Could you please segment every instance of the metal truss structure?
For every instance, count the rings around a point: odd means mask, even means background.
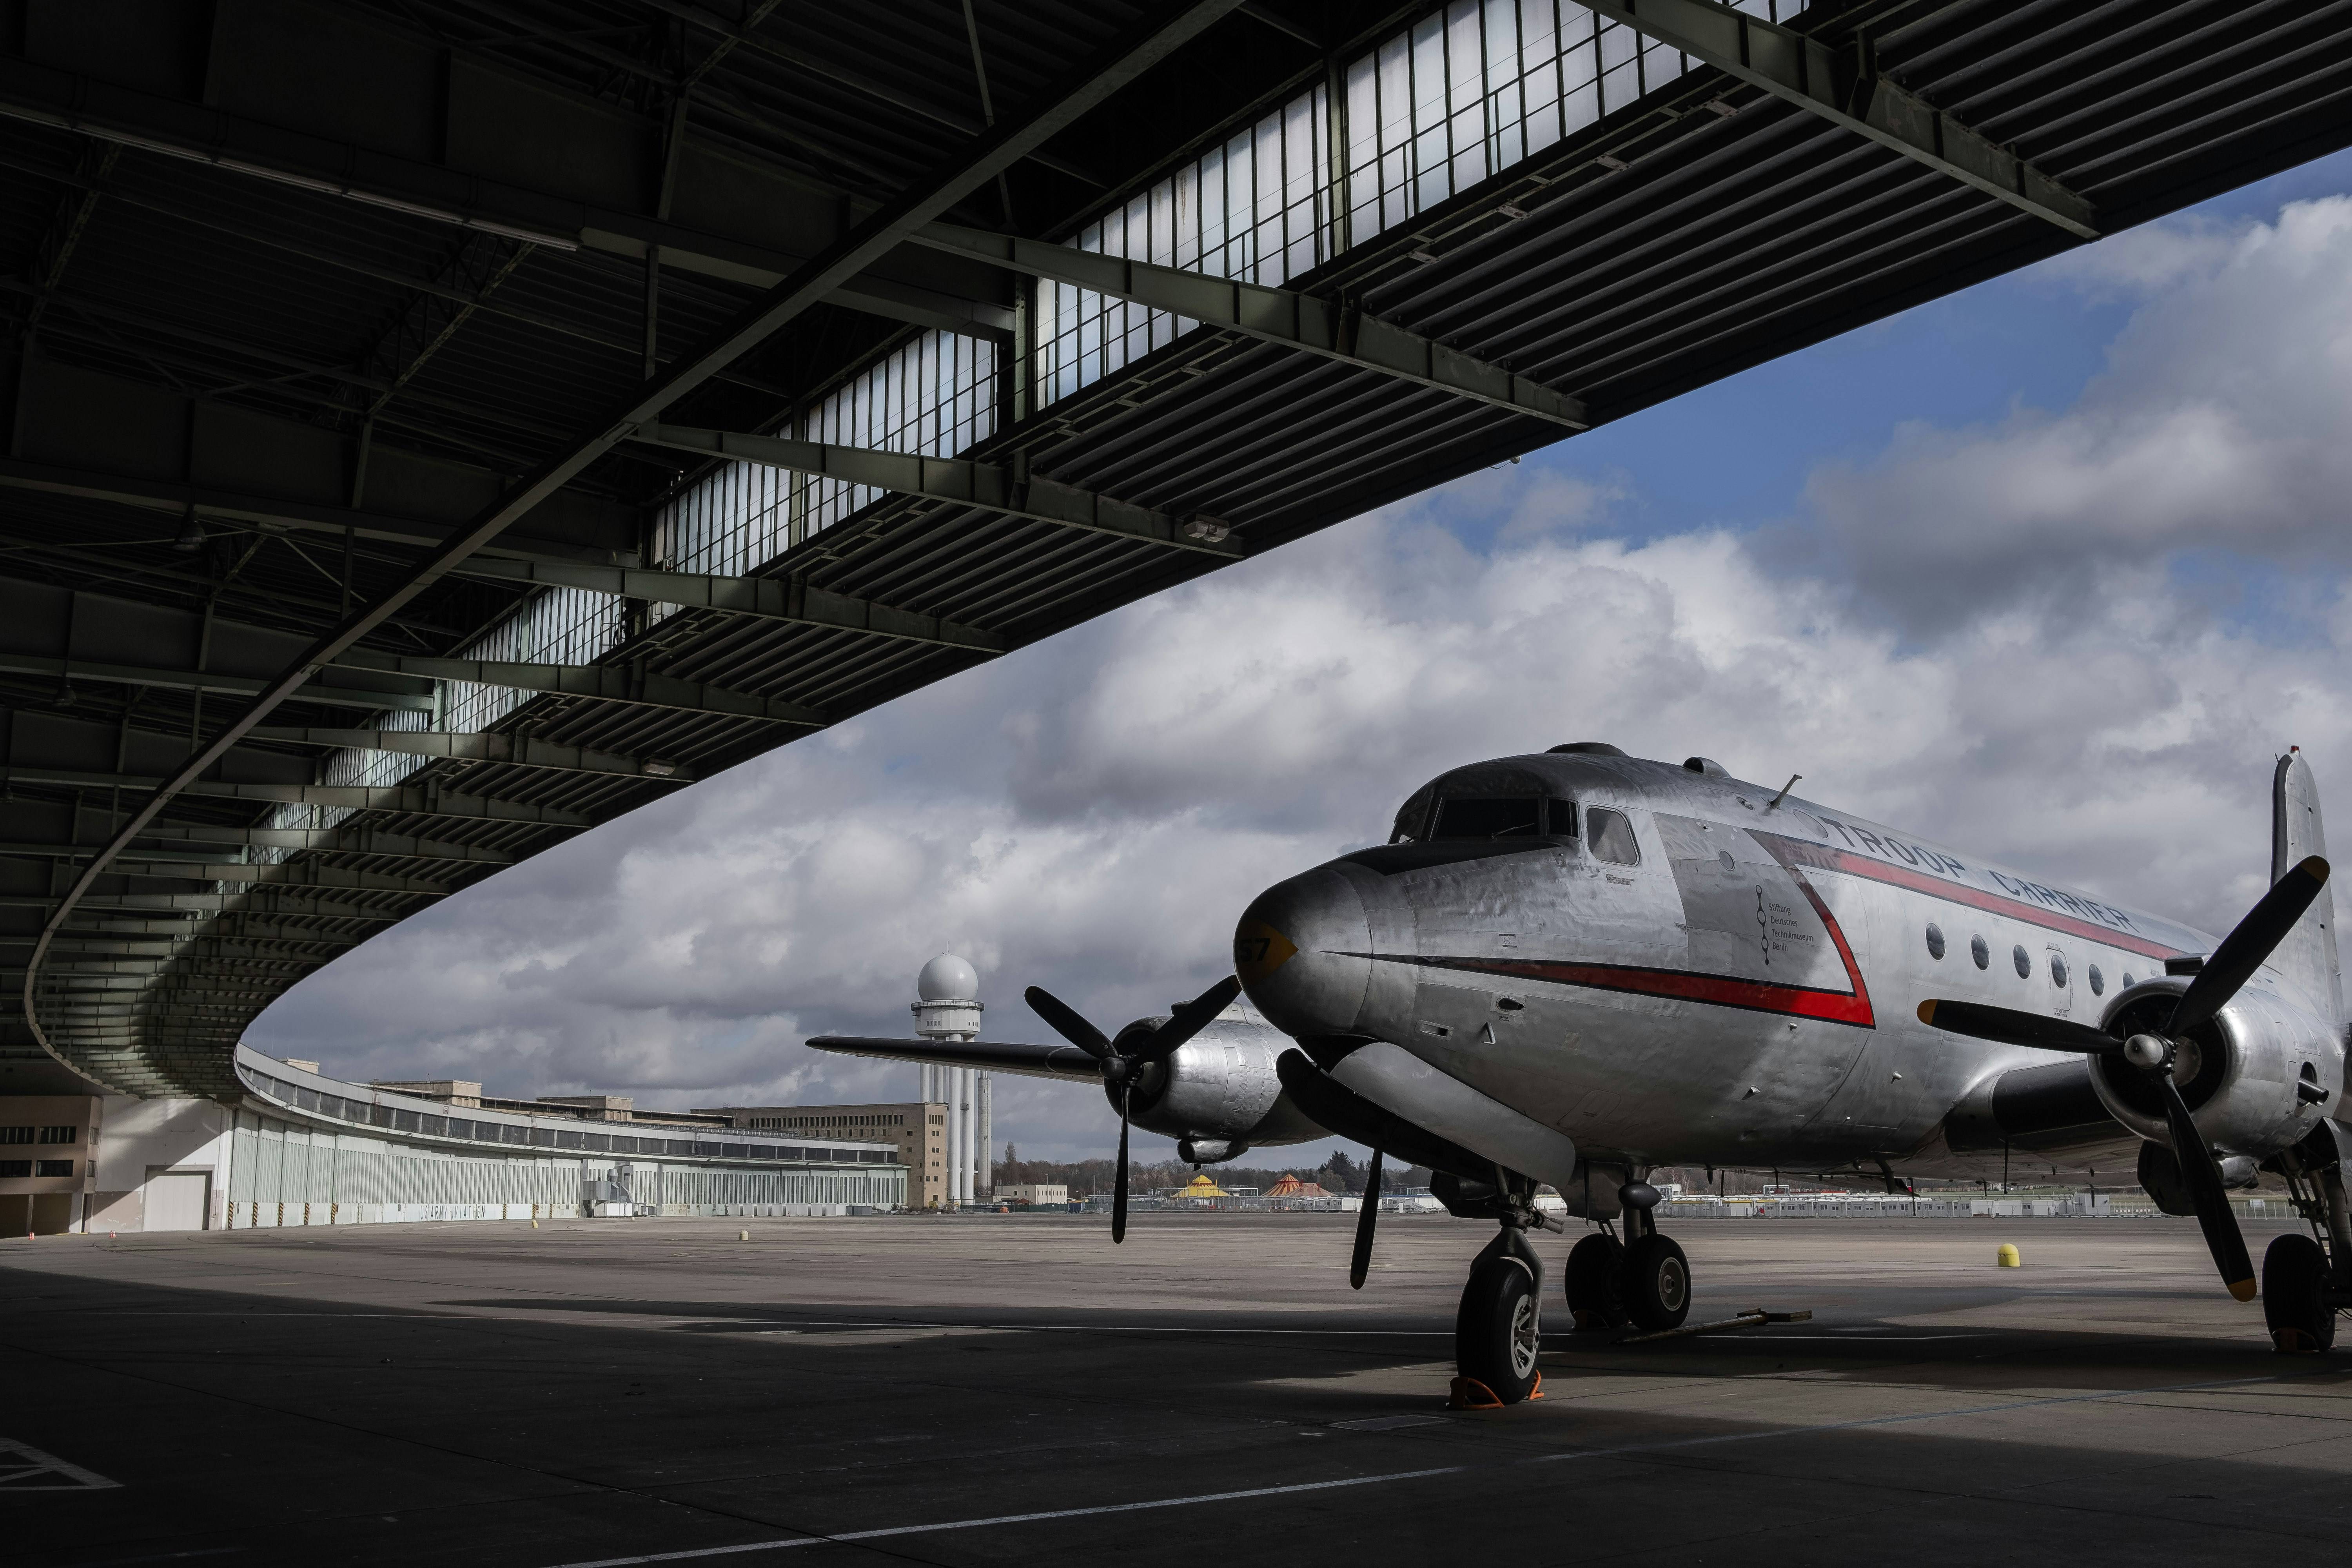
[[[302,977],[430,902],[678,786],[1163,587],[2352,142],[2352,11],[2315,0],[1458,0],[1375,8],[1326,0],[1007,0],[885,7],[778,0],[86,0],[24,8],[0,46],[0,198],[8,423],[0,485],[0,960],[14,1016],[0,1031],[0,1091],[236,1095],[233,1049],[250,1019]]]

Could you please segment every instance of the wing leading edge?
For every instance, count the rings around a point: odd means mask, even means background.
[[[843,1037],[816,1037],[806,1041],[811,1047],[843,1054],[1025,1075],[1065,1081],[1101,1081],[1101,1064],[1087,1053],[1070,1046],[975,1041],[962,1043]]]

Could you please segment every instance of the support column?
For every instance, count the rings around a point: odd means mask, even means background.
[[[945,1203],[947,1206],[956,1206],[961,1200],[961,1182],[963,1156],[962,1124],[959,1110],[961,1068],[947,1068],[942,1071],[947,1086],[942,1097],[947,1108],[947,1152]]]
[[[973,1173],[977,1161],[975,1143],[975,1071],[970,1068],[960,1068],[959,1072],[959,1116],[962,1157],[959,1171],[960,1202],[966,1205],[974,1204],[976,1197]]]
[[[983,1203],[992,1198],[993,1185],[992,1121],[992,1079],[989,1073],[981,1070],[978,1074],[978,1163],[976,1169],[978,1196]]]

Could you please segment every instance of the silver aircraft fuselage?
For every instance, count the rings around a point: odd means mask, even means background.
[[[2137,1143],[2158,1130],[2090,1097],[2085,1058],[1964,1038],[1922,1024],[1916,1010],[1928,997],[1973,1001],[2099,1025],[2120,1002],[2184,986],[2166,967],[2211,952],[2208,934],[2018,873],[1849,814],[1695,767],[1572,751],[1487,762],[1445,774],[1407,802],[1390,846],[1352,853],[1271,888],[1252,905],[1236,931],[1236,969],[1255,1008],[1304,1045],[1383,1042],[1572,1142],[1583,1159],[1618,1163],[1982,1176],[2005,1167],[2128,1173]],[[2295,1092],[2296,1077],[2341,1094],[2341,1057],[2297,1028],[2284,1057],[2267,1047],[2239,1065],[2262,1078],[2231,1085],[2241,1143],[2284,1148],[2314,1128],[2323,1112]],[[2046,1068],[2047,1095],[2088,1108],[2074,1121],[2043,1110],[2036,1135],[2011,1148],[1991,1115],[1995,1086],[2043,1084],[2022,1068]],[[2246,1006],[2287,1018],[2332,1015],[2282,973],[2266,969],[2247,987]]]

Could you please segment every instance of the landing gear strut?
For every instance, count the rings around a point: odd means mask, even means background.
[[[2335,1342],[2338,1310],[2352,1306],[2352,1202],[2347,1202],[2342,1157],[2330,1125],[2324,1122],[2301,1143],[2279,1156],[2273,1168],[2285,1177],[2294,1206],[2311,1226],[2312,1235],[2284,1235],[2273,1240],[2263,1258],[2261,1291],[2266,1322],[2277,1352],[2290,1354],[2326,1353]]]
[[[1680,1245],[1657,1230],[1650,1208],[1627,1206],[1624,1216],[1628,1237],[1619,1289],[1626,1310],[1634,1324],[1645,1331],[1660,1331],[1680,1327],[1688,1314],[1691,1296],[1689,1265]]]
[[[1558,1224],[1533,1207],[1534,1184],[1498,1169],[1494,1184],[1466,1182],[1441,1173],[1433,1180],[1433,1190],[1456,1215],[1496,1218],[1499,1232],[1474,1261],[1456,1316],[1456,1405],[1473,1408],[1508,1405],[1540,1394],[1539,1354],[1544,1265],[1525,1234],[1529,1226],[1558,1228]]]

